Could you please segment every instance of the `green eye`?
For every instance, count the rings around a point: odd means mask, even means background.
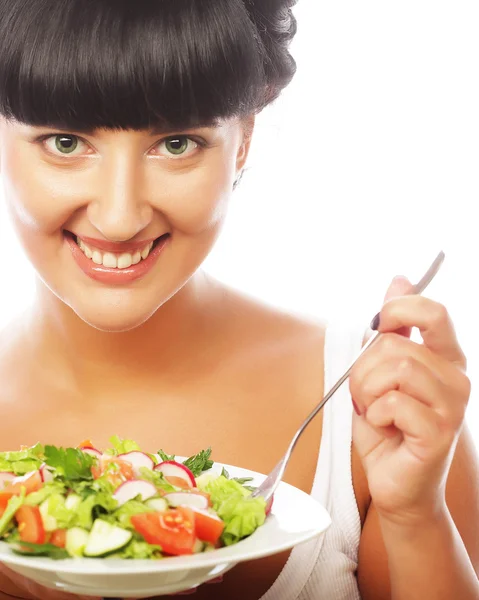
[[[177,136],[179,137],[170,138],[165,141],[165,146],[167,151],[171,154],[176,155],[180,155],[185,153],[188,148],[188,143],[190,139],[185,136]]]
[[[63,154],[70,154],[75,151],[78,146],[78,137],[71,135],[56,135],[55,138],[55,145],[57,150]]]

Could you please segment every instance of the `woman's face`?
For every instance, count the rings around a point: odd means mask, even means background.
[[[98,329],[108,331],[125,331],[143,323],[187,282],[208,254],[219,232],[234,182],[246,161],[252,124],[231,120],[214,127],[167,133],[127,131],[99,130],[86,134],[30,126],[0,119],[0,158],[7,205],[20,240],[30,260],[44,283],[82,319]]]

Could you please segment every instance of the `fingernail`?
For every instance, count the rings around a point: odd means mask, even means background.
[[[380,313],[378,313],[372,320],[370,326],[371,329],[375,331],[378,329],[380,320]]]
[[[354,400],[353,398],[352,402],[354,409],[357,415],[360,416],[361,414],[360,410],[359,410],[358,406]]]

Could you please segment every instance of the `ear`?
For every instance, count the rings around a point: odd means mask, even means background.
[[[243,135],[241,144],[238,150],[236,162],[236,167],[237,175],[239,175],[243,169],[246,163],[248,157],[252,139],[255,123],[255,115],[252,115],[242,120],[242,127]]]

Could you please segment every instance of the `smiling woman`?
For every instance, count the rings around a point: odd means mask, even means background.
[[[5,202],[17,236],[38,277],[33,304],[0,335],[0,413],[3,426],[0,451],[41,443],[69,447],[91,437],[103,448],[112,433],[137,440],[142,447],[173,449],[185,457],[211,445],[219,462],[268,473],[287,446],[295,430],[360,349],[367,331],[344,331],[261,304],[204,274],[201,267],[223,227],[230,199],[247,161],[257,114],[274,101],[293,78],[296,65],[288,50],[297,28],[289,0],[0,0],[0,160]],[[479,495],[476,460],[463,420],[470,393],[464,357],[446,309],[429,299],[410,296],[411,284],[401,277],[390,284],[379,323],[383,341],[367,351],[350,375],[350,390],[344,386],[300,439],[284,479],[327,507],[333,524],[323,537],[284,553],[241,565],[226,573],[221,585],[199,587],[197,599],[264,600],[360,599],[435,600],[441,596],[477,600],[479,561]],[[63,598],[1,567],[0,593],[45,600]],[[250,224],[260,221],[254,207],[241,235],[247,244]],[[22,511],[8,519],[9,535],[21,526]],[[419,328],[422,344],[399,334]],[[267,215],[264,229],[274,224],[274,215]],[[19,474],[11,466],[5,480]]]

